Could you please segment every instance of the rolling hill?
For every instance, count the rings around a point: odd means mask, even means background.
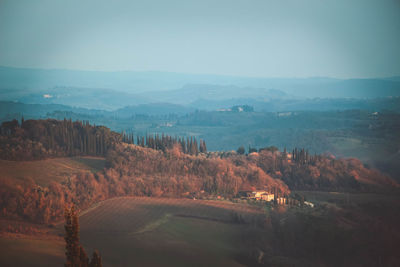
[[[7,179],[15,181],[23,181],[27,179],[32,179],[37,184],[43,187],[49,185],[51,181],[60,183],[64,181],[68,178],[81,172],[96,172],[102,170],[105,165],[105,159],[98,157],[73,157],[71,158],[59,158],[31,161],[18,161],[0,160],[0,167],[1,179]]]
[[[201,100],[213,100],[248,99],[257,100],[297,98],[368,98],[400,96],[400,82],[395,78],[354,79],[310,78],[260,78],[238,77],[211,75],[201,75],[161,72],[110,72],[66,70],[26,69],[5,67],[0,67],[0,96],[1,100],[16,101],[28,103],[44,103],[61,104],[96,109],[102,109],[111,110],[130,105],[134,105],[163,102],[175,104],[187,104]]]

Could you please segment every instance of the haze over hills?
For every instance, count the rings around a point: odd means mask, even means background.
[[[141,94],[150,97],[153,95],[157,97],[157,99],[165,102],[182,104],[186,104],[190,103],[194,106],[193,102],[201,100],[212,101],[220,101],[234,99],[252,99],[265,100],[285,98],[289,97],[284,91],[279,90],[251,87],[241,87],[234,85],[198,84],[188,84],[179,89],[162,92],[152,92]]]
[[[339,157],[356,157],[383,170],[388,169],[395,177],[400,171],[396,168],[398,160],[398,139],[393,134],[398,127],[397,117],[400,110],[400,77],[392,77],[377,79],[335,79],[322,77],[301,79],[295,78],[253,78],[212,75],[198,75],[162,72],[113,72],[25,69],[0,67],[0,122],[21,118],[30,119],[47,118],[81,120],[89,121],[97,125],[104,125],[116,131],[138,135],[167,133],[173,136],[194,136],[208,140],[209,150],[236,150],[240,145],[259,148],[273,145],[281,149],[285,147],[290,149],[299,145],[307,147],[313,152],[321,153],[327,151]],[[238,108],[234,111],[233,106],[242,107],[246,105],[250,106],[250,113]]]
[[[166,115],[171,114],[182,115],[190,113],[195,111],[195,108],[187,107],[182,105],[166,103],[152,103],[148,104],[132,105],[122,108],[118,109],[111,113],[120,117],[129,117],[135,114],[158,115]]]
[[[105,107],[101,105],[94,95],[95,100],[83,104],[84,107],[75,106],[69,106],[70,102],[64,101],[66,104],[57,104],[47,103],[45,98],[37,104],[8,101],[0,101],[0,121],[5,121],[15,118],[20,119],[22,115],[28,118],[43,118],[57,114],[68,117],[90,116],[115,118],[115,116],[122,118],[126,118],[136,115],[170,115],[168,114],[182,115],[189,114],[199,110],[210,111],[227,111],[234,106],[248,105],[254,108],[254,112],[278,112],[305,111],[328,111],[351,110],[358,109],[373,112],[385,111],[400,112],[400,97],[388,98],[364,99],[346,99],[342,98],[334,99],[274,99],[263,101],[251,98],[235,98],[218,100],[204,99],[199,99],[187,105],[181,104],[175,104],[164,102],[140,104],[136,104],[129,103],[129,99],[125,99],[128,105],[110,110],[101,109]],[[98,109],[92,108],[92,106],[101,107]],[[86,99],[84,96],[80,98]],[[104,97],[104,101],[108,100]]]
[[[73,112],[77,114],[97,115],[101,115],[107,113],[107,112],[100,110],[81,108],[72,107],[64,105],[58,104],[27,104],[18,102],[4,101],[0,101],[0,116],[5,117],[19,118],[23,115],[33,118],[39,118],[45,116],[49,113],[56,111],[60,111]]]
[[[0,67],[0,100],[17,101],[25,103],[58,104],[97,109],[113,110],[126,106],[161,102],[174,104],[189,105],[194,108],[213,109],[215,105],[204,105],[204,101],[225,101],[228,105],[235,104],[246,104],[252,102],[266,102],[277,99],[333,98],[360,98],[364,99],[380,97],[400,96],[400,82],[397,77],[370,79],[355,79],[309,78],[256,78],[213,75],[202,75],[162,72],[110,72],[88,71],[58,70],[30,69]]]

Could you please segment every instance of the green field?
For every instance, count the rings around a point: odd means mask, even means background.
[[[105,161],[104,158],[92,157],[74,157],[70,158],[58,158],[34,161],[14,161],[0,160],[0,174],[1,178],[9,178],[15,180],[25,180],[31,178],[38,184],[42,186],[47,186],[51,181],[60,182],[74,174],[76,174],[82,171],[86,172],[89,171],[95,172],[104,168]]]

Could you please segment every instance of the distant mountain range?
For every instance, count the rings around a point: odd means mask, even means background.
[[[160,115],[166,115],[173,114],[182,115],[190,113],[195,111],[195,108],[188,107],[181,105],[166,103],[151,103],[149,104],[144,104],[132,106],[128,106],[115,111],[114,114],[120,117],[128,117],[134,114]]]
[[[287,98],[287,94],[283,91],[271,89],[247,87],[241,87],[234,85],[222,85],[200,84],[190,84],[183,86],[181,89],[159,92],[152,92],[141,94],[147,98],[151,98],[151,96],[156,96],[156,100],[171,103],[175,103],[196,106],[196,101],[220,101],[234,99],[252,99],[265,100]]]
[[[400,96],[400,77],[394,77],[371,79],[349,79],[345,80],[320,77],[314,78],[256,78],[210,75],[202,75],[160,72],[110,72],[59,70],[27,69],[20,68],[0,67],[0,100],[7,101],[15,101],[33,104],[60,104],[91,109],[115,110],[127,106],[134,106],[155,103],[166,103],[185,106],[192,109],[216,109],[234,105],[247,104],[253,104],[258,107],[269,105],[277,100],[284,101],[291,99],[299,101],[317,98],[343,98],[366,99],[395,96]]]
[[[312,99],[284,99],[258,100],[251,98],[237,98],[217,100],[205,99],[198,100],[188,105],[165,103],[153,103],[133,105],[128,105],[124,107],[112,110],[92,109],[59,104],[27,104],[19,102],[5,101],[0,101],[0,121],[10,120],[15,118],[19,119],[23,116],[26,118],[45,118],[50,117],[59,119],[68,118],[83,120],[90,120],[94,118],[113,118],[117,116],[119,118],[129,118],[136,114],[154,116],[175,114],[176,115],[183,115],[202,110],[214,111],[222,109],[227,109],[233,106],[246,104],[252,106],[256,112],[276,112],[299,111],[325,111],[350,110],[354,109],[370,111],[387,111],[400,112],[400,97],[388,97],[386,98],[360,99],[337,98],[327,99],[318,98]]]
[[[0,101],[0,118],[4,118],[8,119],[19,118],[26,115],[33,118],[47,117],[47,114],[51,113],[55,111],[61,111],[70,112],[78,114],[97,115],[103,115],[109,112],[101,110],[88,109],[82,108],[76,108],[64,105],[56,104],[28,104],[16,102],[4,101]]]

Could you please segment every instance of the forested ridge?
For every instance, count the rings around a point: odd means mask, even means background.
[[[275,147],[264,148],[246,155],[233,152],[207,152],[205,141],[192,138],[181,138],[161,135],[138,137],[113,132],[103,126],[92,126],[86,122],[80,122],[49,120],[29,120],[20,122],[14,121],[3,123],[1,127],[1,158],[11,160],[22,160],[81,155],[106,156],[106,169],[95,173],[83,172],[69,177],[60,183],[53,181],[47,186],[41,188],[33,179],[11,180],[0,176],[0,214],[3,218],[28,220],[32,222],[51,223],[62,219],[65,205],[74,204],[81,210],[99,201],[118,196],[195,197],[221,196],[232,199],[242,190],[264,189],[279,196],[288,196],[293,189],[360,191],[399,187],[393,180],[375,170],[368,169],[357,159],[336,159],[329,156],[311,155],[304,149],[294,149],[291,153],[278,151]]]
[[[0,130],[0,154],[2,159],[13,160],[33,160],[51,157],[72,156],[83,155],[104,156],[113,143],[120,138],[119,134],[114,133],[107,128],[102,126],[92,126],[87,122],[65,120],[61,121],[52,119],[42,120],[22,120],[20,124],[17,120],[2,123]]]
[[[108,128],[103,126],[90,125],[88,121],[57,120],[53,119],[39,120],[24,120],[23,117],[20,124],[18,120],[9,121],[1,123],[0,132],[0,158],[8,160],[36,160],[54,157],[75,156],[82,156],[86,155],[95,156],[105,156],[108,150],[117,143],[125,143],[134,144],[135,137],[133,134],[117,133],[112,131]],[[137,142],[140,146],[164,151],[167,149],[171,149],[174,144],[180,144],[184,153],[195,155],[207,152],[206,144],[204,140],[197,141],[194,137],[181,138],[155,134],[157,135],[136,136]]]

